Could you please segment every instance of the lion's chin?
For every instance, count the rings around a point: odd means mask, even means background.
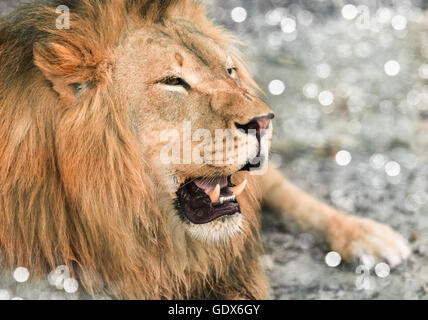
[[[184,224],[186,230],[191,237],[196,240],[209,244],[220,244],[225,243],[232,239],[235,236],[243,231],[243,217],[241,213],[236,213],[232,215],[223,216],[215,220],[205,224],[195,224],[188,222]]]

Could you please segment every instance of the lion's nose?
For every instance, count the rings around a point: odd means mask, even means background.
[[[268,128],[271,121],[274,117],[274,113],[269,113],[268,115],[260,116],[258,116],[250,120],[248,123],[244,124],[235,123],[236,127],[239,129],[244,130],[244,132],[248,134],[250,131],[248,130],[254,130],[259,134],[262,130],[266,130]]]

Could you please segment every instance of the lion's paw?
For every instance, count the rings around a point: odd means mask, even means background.
[[[356,262],[368,255],[374,257],[377,261],[381,260],[385,261],[391,266],[396,266],[408,258],[411,252],[410,246],[407,240],[399,234],[387,226],[365,218],[361,218],[345,215],[341,216],[328,226],[327,239],[332,249],[340,254],[345,261],[352,262]]]

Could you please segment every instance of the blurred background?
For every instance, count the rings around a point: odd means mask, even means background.
[[[370,262],[363,268],[342,263],[336,268],[328,266],[325,258],[328,248],[312,235],[292,232],[284,225],[268,216],[263,221],[263,234],[266,250],[264,262],[273,286],[271,299],[407,299],[428,298],[428,28],[428,1],[362,0],[358,1],[326,0],[295,1],[289,0],[211,0],[208,7],[209,15],[248,45],[242,49],[247,55],[252,73],[265,92],[267,100],[276,113],[272,161],[298,186],[341,210],[372,218],[392,226],[412,242],[414,254],[407,263],[382,278],[374,270],[376,266]]]
[[[371,261],[364,261],[359,265],[350,265],[328,259],[328,246],[313,235],[296,232],[269,215],[263,215],[263,240],[267,249],[262,261],[267,271],[272,287],[270,299],[428,299],[428,25],[428,0],[368,0],[364,1],[320,0],[206,0],[209,15],[248,45],[242,48],[248,58],[250,70],[266,94],[266,99],[276,113],[274,145],[271,160],[289,179],[309,193],[344,211],[375,219],[390,225],[411,241],[414,253],[406,263],[392,270],[385,266],[381,269]],[[4,277],[0,280],[0,298],[38,298],[75,299],[80,297],[75,283],[56,286],[52,277],[37,290],[33,290],[25,285],[25,269]],[[0,0],[0,14],[7,13],[23,1]]]

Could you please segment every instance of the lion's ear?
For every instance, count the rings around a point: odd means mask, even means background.
[[[110,68],[111,64],[103,57],[94,57],[92,50],[82,49],[72,44],[64,43],[52,43],[44,44],[36,43],[33,48],[34,64],[40,69],[47,80],[51,82],[54,90],[59,94],[61,98],[67,102],[71,102],[84,90],[92,87],[109,77]]]

